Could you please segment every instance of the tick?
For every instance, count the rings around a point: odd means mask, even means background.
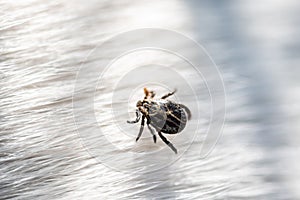
[[[156,143],[156,135],[153,129],[154,128],[163,142],[167,145],[177,154],[177,150],[174,146],[162,133],[169,134],[176,134],[180,132],[185,128],[187,121],[191,119],[191,112],[188,107],[182,104],[177,103],[166,99],[174,94],[176,90],[165,95],[158,99],[154,99],[155,95],[155,91],[150,91],[146,88],[144,88],[144,92],[145,96],[143,100],[139,100],[136,105],[137,109],[136,110],[136,119],[133,121],[126,121],[131,124],[139,122],[141,118],[141,124],[139,132],[136,141],[138,141],[142,134],[144,129],[145,119],[147,122],[147,126],[151,133],[153,137],[154,143]]]

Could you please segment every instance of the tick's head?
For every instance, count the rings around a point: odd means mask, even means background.
[[[147,114],[150,107],[153,103],[152,103],[154,95],[155,97],[155,93],[154,91],[150,91],[146,88],[144,88],[144,93],[145,95],[143,100],[139,100],[136,104],[136,106],[140,112],[145,113],[143,114]]]
[[[147,99],[142,100],[138,101],[136,105],[139,111],[145,115],[148,115],[150,109],[152,104],[152,101]]]
[[[145,99],[141,101],[141,100],[138,101],[136,105],[137,108],[141,107],[148,108],[151,103],[149,100]]]

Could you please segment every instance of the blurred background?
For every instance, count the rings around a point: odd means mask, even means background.
[[[163,1],[130,0],[118,1],[99,0],[51,1],[28,0],[24,1],[2,1],[0,3],[0,133],[0,199],[201,199],[300,199],[299,133],[300,107],[300,83],[298,79],[300,59],[300,23],[299,18],[300,4],[298,0],[228,1],[167,0]],[[190,67],[184,67],[181,62],[160,52],[140,52],[120,61],[118,67],[94,86],[95,102],[89,102],[84,94],[90,92],[91,77],[105,69],[105,61],[112,60],[111,53],[119,49],[118,43],[113,48],[97,51],[95,47],[114,35],[139,28],[160,28],[174,31],[193,39],[203,46],[217,65],[225,88],[225,101],[226,117],[221,136],[209,155],[201,159],[198,154],[205,139],[205,127],[210,126],[211,102],[203,80],[194,77]],[[172,99],[179,100],[193,109],[196,103],[200,106],[185,131],[171,139],[182,154],[178,158],[160,141],[154,145],[146,130],[139,143],[134,143],[139,126],[126,125],[126,119],[134,117],[134,103],[144,94],[139,90],[150,83],[143,83],[143,79],[129,76],[114,87],[128,66],[156,64],[161,63],[169,66],[164,71],[157,65],[149,66],[137,72],[138,77],[146,77],[149,69],[160,72],[156,78],[165,81],[160,85],[156,82],[149,85],[162,95],[175,87],[179,88],[178,95]],[[100,134],[91,128],[89,119],[82,117],[80,122],[73,117],[84,115],[88,107],[93,107]],[[173,77],[186,74],[196,95],[190,95],[184,81],[174,81]],[[146,40],[156,35],[143,35],[132,41],[122,41],[122,47]],[[161,43],[173,44],[178,50],[186,48],[185,44],[162,40]],[[78,80],[78,71],[83,68],[90,70]],[[110,113],[113,105],[120,111],[113,118]],[[113,150],[106,146],[108,140],[119,148]],[[170,76],[169,69],[176,69],[179,74]],[[199,124],[196,140],[191,134]],[[153,171],[160,163],[171,164]],[[74,91],[79,91],[82,96],[74,97]],[[204,78],[214,81],[216,75]],[[117,94],[113,103],[108,99]],[[216,91],[216,99],[223,98]],[[205,66],[198,66],[200,71],[205,70]],[[74,115],[74,102],[78,107]],[[100,161],[97,156],[106,158]],[[208,55],[201,54],[205,60]],[[216,115],[223,115],[216,110]]]

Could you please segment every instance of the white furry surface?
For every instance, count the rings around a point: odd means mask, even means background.
[[[0,25],[0,199],[7,199],[299,199],[299,116],[299,37],[300,33],[298,17],[299,2],[290,0],[283,5],[269,1],[256,1],[216,3],[205,3],[201,1],[94,1],[49,1],[27,0],[25,1],[0,1],[1,16]],[[220,67],[227,91],[227,119],[222,138],[210,156],[202,161],[196,156],[197,146],[184,154],[176,163],[159,171],[149,171],[153,163],[171,155],[157,154],[140,160],[133,157],[124,157],[122,163],[131,163],[130,173],[120,173],[99,163],[84,148],[76,132],[76,128],[88,130],[88,126],[84,124],[74,124],[72,108],[72,98],[76,76],[82,62],[90,63],[94,60],[84,60],[92,48],[110,36],[131,28],[155,27],[171,29],[187,34],[197,40],[205,46]],[[137,145],[139,150],[144,151],[156,147],[146,140],[135,145],[133,137],[130,143],[123,144],[130,148]],[[116,131],[110,127],[110,122],[103,116],[101,120],[109,133]],[[105,88],[97,95],[109,95],[110,88]],[[182,148],[186,145],[183,139],[178,141],[177,145]],[[110,152],[111,158],[118,157],[118,152]],[[99,101],[100,106],[109,106]],[[124,122],[128,118],[124,114]]]

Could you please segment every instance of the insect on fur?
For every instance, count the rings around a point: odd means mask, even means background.
[[[167,145],[177,154],[177,150],[174,146],[162,133],[167,134],[176,134],[180,132],[185,128],[187,121],[191,119],[191,112],[188,107],[182,104],[177,103],[167,99],[169,97],[173,95],[177,91],[175,90],[165,95],[158,99],[154,99],[155,95],[156,95],[154,91],[150,91],[146,88],[144,88],[144,92],[145,96],[143,100],[139,100],[136,105],[136,119],[132,121],[126,121],[132,124],[141,121],[141,125],[136,141],[138,141],[142,134],[144,129],[145,119],[150,132],[153,137],[154,143],[156,143],[156,131],[163,142]]]

